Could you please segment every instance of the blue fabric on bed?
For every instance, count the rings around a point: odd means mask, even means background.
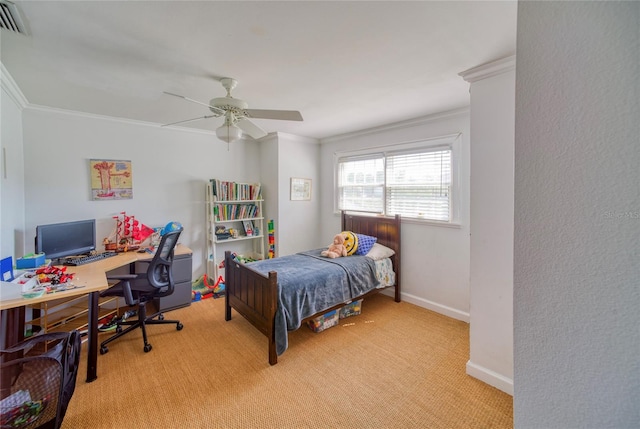
[[[276,271],[278,282],[278,308],[276,312],[275,323],[276,351],[279,356],[288,348],[288,330],[295,330],[299,328],[303,319],[341,303],[345,303],[377,287],[379,283],[375,275],[375,264],[373,260],[364,256],[351,256],[332,259],[319,256],[322,248],[291,255],[249,263],[251,268],[266,275],[270,271]]]
[[[358,247],[354,255],[366,255],[371,249],[376,242],[378,238],[362,234],[355,234],[358,238]]]

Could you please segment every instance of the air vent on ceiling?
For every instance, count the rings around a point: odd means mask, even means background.
[[[0,0],[0,27],[6,30],[22,34],[27,34],[26,28],[24,24],[17,7],[15,4],[7,0]]]

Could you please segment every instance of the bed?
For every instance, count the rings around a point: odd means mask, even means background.
[[[351,256],[333,259],[319,257],[320,249],[247,264],[238,263],[228,251],[225,255],[225,321],[232,320],[232,309],[239,313],[268,338],[268,360],[271,365],[275,365],[280,354],[287,348],[287,332],[293,330],[315,317],[390,287],[395,287],[395,302],[401,302],[401,252],[400,239],[401,225],[400,216],[391,217],[360,215],[343,212],[340,217],[342,230],[377,238],[378,244],[393,250],[395,254],[384,260],[392,269],[394,278],[391,285],[380,284],[379,279],[366,280],[368,275],[353,268],[360,263],[371,266],[373,260],[366,256]],[[296,288],[315,281],[324,292],[313,292],[314,300],[300,299],[300,291]],[[329,277],[324,280],[308,276],[310,272]],[[292,302],[294,306],[302,302],[304,308],[291,308]]]

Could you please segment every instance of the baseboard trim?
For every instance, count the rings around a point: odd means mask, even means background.
[[[401,293],[401,298],[402,300],[438,313],[454,319],[469,323],[470,319],[470,314],[429,300],[406,293]],[[381,292],[392,297],[394,296],[394,292],[393,287]]]
[[[512,396],[514,391],[513,380],[495,372],[474,363],[469,360],[466,365],[466,373],[471,376],[480,380]]]

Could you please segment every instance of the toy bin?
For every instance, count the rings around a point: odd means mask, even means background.
[[[16,269],[27,269],[40,267],[40,266],[45,264],[45,253],[39,253],[37,254],[29,254],[17,259],[16,262]]]
[[[333,310],[322,315],[312,319],[313,320],[308,321],[308,325],[311,330],[317,333],[321,332],[331,327],[335,326],[339,324],[339,317],[338,310]]]
[[[360,315],[362,308],[362,299],[354,301],[346,305],[339,309],[339,318],[342,319],[353,316]]]
[[[39,285],[38,278],[29,274],[25,273],[14,279],[10,282],[20,286],[21,293],[27,292],[35,287]]]

